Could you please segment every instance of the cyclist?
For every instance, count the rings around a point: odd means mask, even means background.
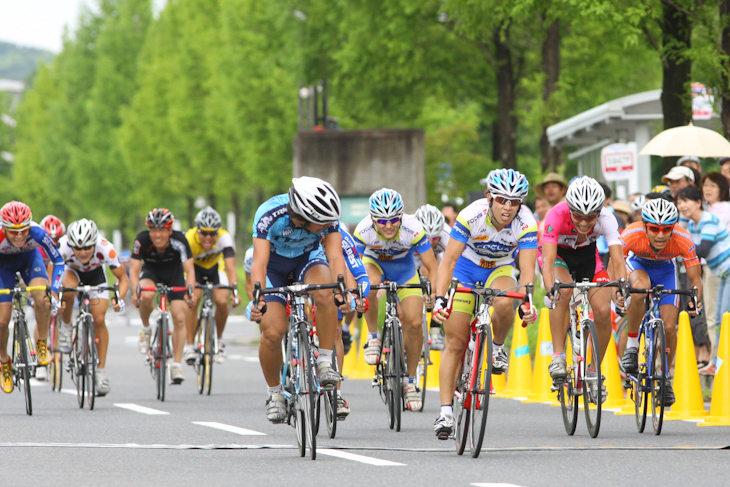
[[[142,292],[141,296],[137,296],[137,286],[154,287],[158,282],[170,286],[187,286],[191,289],[195,281],[195,272],[190,245],[182,232],[173,229],[174,216],[168,209],[156,208],[149,212],[146,218],[146,225],[149,229],[138,234],[134,243],[130,266],[130,283],[132,290],[132,304],[139,308],[142,327],[138,344],[138,351],[144,355],[149,353],[151,334],[149,318],[154,307],[155,292]],[[185,378],[181,364],[186,335],[185,324],[187,311],[183,299],[188,300],[188,307],[192,307],[191,296],[180,292],[172,292],[168,294],[169,308],[174,326],[172,335],[173,361],[170,367],[171,384],[181,384]]]
[[[95,221],[82,219],[70,223],[67,236],[60,240],[60,252],[65,262],[66,268],[63,277],[63,285],[69,287],[84,285],[96,286],[108,284],[104,265],[108,266],[119,284],[119,296],[125,296],[129,286],[129,281],[125,270],[121,265],[115,248],[110,242],[100,236]],[[99,362],[97,366],[95,382],[97,396],[104,396],[111,391],[110,382],[105,372],[106,359],[109,340],[109,334],[105,321],[105,317],[108,306],[108,292],[93,292],[89,295],[91,313],[93,317]],[[73,329],[71,323],[75,293],[64,293],[65,306],[62,313],[62,322],[59,334],[59,348],[63,353],[71,352]],[[114,312],[124,312],[125,302],[121,298],[118,303],[113,303]]]
[[[520,285],[534,283],[537,242],[537,224],[529,208],[523,203],[530,186],[524,175],[510,168],[491,171],[486,179],[487,197],[474,202],[461,211],[452,230],[450,240],[439,269],[439,276],[433,320],[444,324],[446,340],[439,373],[440,385],[441,413],[434,423],[435,435],[442,440],[448,439],[453,432],[454,423],[452,401],[456,385],[457,371],[469,337],[469,328],[475,304],[475,297],[455,299],[451,315],[447,314],[445,296],[453,275],[465,286],[483,283],[484,287],[504,290],[515,287],[515,254],[519,252]],[[493,373],[502,374],[507,370],[508,360],[503,344],[513,322],[514,313],[512,299],[496,298],[493,303],[492,321],[494,325]],[[536,313],[523,304],[520,312],[527,324],[536,321]]]
[[[221,228],[222,223],[221,218],[217,211],[208,205],[197,214],[194,222],[195,227],[188,230],[185,235],[192,251],[195,273],[195,280],[197,284],[222,284],[237,287],[238,276],[235,264],[235,245],[232,237],[226,230]],[[215,317],[218,340],[218,352],[214,359],[217,364],[226,361],[225,346],[222,338],[229,312],[228,303],[228,289],[216,289],[213,293],[213,299],[216,305]],[[196,310],[202,295],[202,289],[194,289],[192,298],[193,306],[189,311],[186,319],[187,341],[182,359],[189,365],[193,365],[196,355],[193,345],[197,324]],[[220,261],[224,263],[225,273],[222,280],[219,271]],[[233,307],[237,307],[241,303],[237,295],[232,300]]]
[[[449,232],[445,227],[445,220],[443,214],[439,209],[432,205],[426,205],[422,206],[416,211],[415,216],[421,224],[428,238],[437,261],[437,264],[441,262],[445,250],[449,241]],[[444,346],[444,339],[440,325],[432,320],[430,324],[430,348],[434,350],[442,350]],[[416,268],[422,276],[428,278],[428,274],[427,269],[423,266],[420,258],[420,254],[416,253],[414,256],[416,264]]]
[[[596,240],[601,236],[605,236],[609,251],[613,273],[616,278],[626,278],[626,268],[623,264],[623,249],[616,219],[609,209],[603,206],[605,195],[603,188],[595,179],[582,175],[571,182],[566,193],[566,200],[553,207],[546,216],[542,244],[538,251],[538,262],[542,268],[545,289],[550,290],[555,279],[565,283],[578,282],[584,279],[599,283],[607,283],[611,280],[597,252]],[[562,296],[552,296],[548,290],[544,303],[550,308],[550,322],[553,346],[553,355],[549,370],[552,380],[559,382],[564,381],[567,376],[566,359],[563,349],[569,322],[569,292]],[[601,358],[605,352],[611,331],[610,305],[612,287],[590,289],[589,296],[598,335]],[[623,297],[616,291],[615,300],[620,311],[624,309]],[[590,381],[593,386],[597,381]]]
[[[43,248],[54,264],[53,273],[50,281],[52,296],[50,310],[45,303],[45,293],[41,291],[32,292],[37,327],[36,334],[37,338],[36,347],[38,365],[45,366],[51,362],[46,340],[51,314],[55,314],[60,306],[57,297],[60,279],[64,269],[64,263],[51,238],[41,226],[33,222],[30,208],[22,202],[12,201],[0,208],[0,222],[2,226],[0,233],[0,288],[12,288],[15,283],[16,272],[20,272],[23,280],[28,286],[47,286],[49,282],[48,275],[38,248]],[[14,389],[11,358],[7,352],[9,333],[9,326],[12,310],[11,295],[1,295],[0,301],[0,388],[7,393],[11,393]]]
[[[254,254],[251,272],[251,282],[266,283],[266,287],[287,285],[287,277],[293,272],[295,281],[311,284],[323,284],[335,282],[338,275],[345,275],[345,264],[342,254],[342,238],[339,232],[340,200],[332,185],[318,178],[302,177],[294,178],[289,193],[275,196],[262,204],[255,213],[253,225],[253,238]],[[287,328],[285,296],[270,294],[252,307],[250,315],[253,321],[260,321],[261,333],[259,356],[262,369],[268,388],[268,398],[266,402],[267,419],[277,424],[286,420],[286,402],[281,383],[280,368],[282,363],[281,342]],[[349,311],[350,305],[343,297],[328,290],[311,292],[317,307],[317,330],[321,345],[334,346],[337,314],[336,307],[340,306],[343,311]],[[317,362],[318,377],[322,385],[335,385],[342,379],[332,366],[333,349],[320,347]]]
[[[426,234],[414,215],[404,214],[404,205],[401,195],[392,189],[382,188],[371,195],[369,199],[370,216],[365,217],[357,226],[354,235],[357,250],[361,254],[371,283],[379,284],[386,280],[400,284],[419,283],[413,253],[418,252],[430,279],[435,281],[437,277],[437,263]],[[398,291],[402,311],[400,315],[404,338],[408,377],[404,379],[403,393],[406,407],[415,412],[421,409],[421,401],[415,377],[423,343],[422,321],[423,303],[420,289],[403,289]],[[376,365],[380,359],[382,344],[378,331],[378,297],[373,294],[369,308],[365,314],[369,333],[365,346],[364,360],[370,365]],[[429,295],[427,305],[433,302]]]
[[[701,268],[692,237],[686,230],[677,224],[679,216],[676,206],[672,203],[660,198],[646,201],[641,211],[642,221],[630,224],[622,234],[623,246],[623,253],[626,258],[626,266],[629,273],[628,280],[631,287],[645,289],[661,284],[668,290],[677,289],[675,257],[681,256],[684,260],[688,278],[692,286],[697,286],[699,294],[698,300],[701,304],[702,294]],[[625,371],[632,374],[638,370],[639,337],[638,336],[639,326],[645,312],[644,295],[634,295],[628,306],[627,317],[628,340],[622,361]],[[665,324],[666,343],[668,348],[668,364],[673,363],[677,339],[676,326],[679,309],[677,295],[664,295],[660,301],[660,315]],[[665,406],[671,406],[676,400],[671,384],[667,382],[665,390]]]

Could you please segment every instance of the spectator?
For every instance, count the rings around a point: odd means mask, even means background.
[[[633,222],[632,213],[631,207],[628,201],[624,200],[614,200],[611,205],[614,211],[614,213],[623,223],[624,228],[629,224]]]
[[[695,241],[697,255],[705,259],[709,268],[719,279],[716,305],[715,309],[708,309],[708,313],[715,313],[715,323],[721,323],[721,318],[723,313],[730,311],[730,249],[730,235],[717,216],[702,209],[702,193],[695,187],[686,187],[677,193],[678,208],[689,221],[687,229]],[[710,356],[709,365],[702,369],[702,373],[713,376],[716,370],[715,356]],[[696,347],[707,344],[701,340],[695,343]],[[693,338],[696,333],[693,329]]]
[[[538,196],[534,199],[534,203],[535,212],[534,216],[538,222],[543,221],[546,215],[550,208],[548,201],[543,197]]]
[[[688,186],[694,185],[695,181],[695,175],[692,169],[684,166],[674,166],[667,174],[662,177],[662,182],[668,185],[672,196],[675,200],[677,192],[681,189]]]
[[[546,199],[551,209],[554,206],[558,203],[563,200],[568,186],[564,179],[558,174],[554,172],[550,172],[545,177],[542,182],[534,186],[534,190],[537,195]]]
[[[700,159],[696,156],[684,156],[677,161],[676,166],[684,166],[693,169],[699,173],[702,171],[701,167],[701,163]]]
[[[718,160],[721,167],[721,174],[725,177],[729,184],[730,184],[730,158],[722,158]]]
[[[456,218],[458,215],[457,207],[453,204],[449,203],[450,204],[445,204],[442,208],[442,212],[449,226],[451,227],[455,224]]]

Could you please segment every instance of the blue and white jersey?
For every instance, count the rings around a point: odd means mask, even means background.
[[[244,272],[249,275],[251,274],[253,263],[253,254],[254,250],[253,245],[247,249],[245,253],[244,260]]]
[[[363,294],[366,298],[369,294],[370,288],[370,281],[363,263],[360,258],[356,249],[356,245],[354,240],[347,230],[344,225],[340,221],[340,226],[339,230],[342,237],[342,243],[343,255],[348,268],[358,283],[363,282],[365,283],[365,288]]]
[[[339,222],[335,222],[320,232],[314,233],[304,229],[295,227],[288,215],[287,206],[290,200],[288,193],[273,197],[262,204],[256,211],[252,228],[253,232],[253,238],[267,239],[271,245],[271,252],[286,258],[295,258],[309,253],[319,247],[321,240],[325,235],[339,231]]]
[[[53,274],[50,283],[51,287],[54,292],[58,291],[60,284],[60,279],[63,274],[65,266],[64,259],[45,229],[36,223],[32,222],[26,243],[20,247],[14,246],[7,238],[4,230],[0,228],[0,254],[10,255],[31,252],[39,252],[38,248],[43,249],[50,260],[53,264]]]
[[[730,272],[730,235],[718,217],[704,210],[698,224],[695,224],[694,220],[689,220],[687,230],[692,237],[698,249],[704,247],[706,242],[711,242],[711,246],[709,252],[705,257],[708,266],[713,273],[717,276],[723,278]]]

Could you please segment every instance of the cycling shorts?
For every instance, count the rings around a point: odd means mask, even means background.
[[[196,265],[194,266],[195,272],[195,278],[197,283],[202,285],[203,284],[211,283],[215,285],[220,284],[220,278],[218,266],[211,267],[207,269]]]
[[[468,259],[460,257],[457,261],[454,271],[453,276],[460,281],[460,285],[468,287],[475,287],[475,283],[483,283],[483,288],[490,288],[496,279],[503,276],[512,278],[516,282],[514,265],[505,265],[489,269],[484,269]],[[474,313],[474,309],[476,302],[476,297],[472,294],[468,295],[461,293],[455,295],[452,307],[452,311],[465,313],[470,315]]]
[[[295,282],[304,282],[305,276],[308,270],[317,265],[323,265],[329,268],[324,251],[321,246],[307,254],[291,258],[281,256],[272,252],[269,259],[267,270],[266,287],[280,287],[289,285]],[[286,305],[286,296],[283,294],[268,294],[264,296],[266,302],[274,302]]]
[[[366,266],[369,264],[375,266],[382,276],[381,282],[386,281],[395,282],[398,284],[418,284],[420,281],[415,266],[414,260],[406,258],[387,261],[378,260],[367,256],[363,256],[362,261]],[[406,298],[412,296],[422,296],[422,290],[415,288],[413,289],[400,289],[398,292],[398,297],[401,301]]]
[[[156,284],[161,283],[171,287],[182,287],[186,286],[183,267],[181,262],[177,265],[169,266],[152,265],[145,262],[142,266],[142,270],[140,274],[140,279],[147,279],[151,280]],[[168,301],[179,300],[183,300],[186,292],[170,292],[168,295]]]
[[[599,255],[597,254],[595,242],[587,246],[574,249],[558,246],[555,265],[566,269],[571,275],[575,282],[582,282],[585,278],[592,282],[609,282],[607,274]]]
[[[0,289],[14,288],[16,272],[20,272],[22,280],[28,285],[32,279],[41,278],[48,279],[48,275],[41,255],[37,248],[30,251],[13,254],[0,254]],[[12,293],[5,295],[0,295],[0,302],[10,302],[12,298]]]
[[[66,267],[66,271],[75,275],[80,285],[87,285],[91,286],[104,285],[108,284],[106,274],[102,265],[90,271],[86,272],[79,271],[70,267]],[[109,291],[100,292],[94,291],[88,294],[91,300],[98,299],[109,299]]]
[[[663,284],[665,289],[670,290],[677,290],[676,267],[674,260],[654,261],[647,262],[646,260],[637,258],[631,254],[626,260],[627,273],[630,274],[634,271],[641,270],[645,271],[650,278],[650,282],[652,287]],[[667,304],[678,306],[678,295],[669,294],[661,296],[659,306]]]

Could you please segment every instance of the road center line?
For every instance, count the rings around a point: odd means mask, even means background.
[[[204,426],[229,432],[241,435],[261,435],[265,436],[266,434],[264,433],[246,429],[221,423],[215,422],[198,422],[194,421],[191,423],[198,425]]]
[[[166,415],[170,414],[170,413],[138,405],[131,403],[115,403],[113,406],[149,415]]]
[[[405,466],[405,464],[380,459],[346,452],[340,450],[326,449],[322,449],[318,448],[316,452],[323,455],[327,455],[363,463],[378,466]]]

